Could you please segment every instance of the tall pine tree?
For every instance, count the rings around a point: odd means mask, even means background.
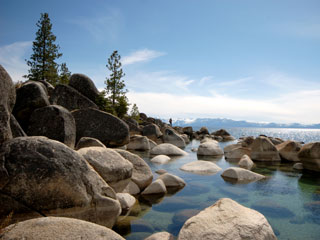
[[[54,43],[57,37],[52,33],[52,25],[49,18],[48,13],[41,13],[41,17],[36,25],[39,29],[36,33],[36,38],[33,44],[33,52],[30,58],[31,59],[27,61],[27,65],[31,68],[28,70],[29,74],[24,76],[25,77],[31,80],[45,80],[55,86],[59,81],[58,68],[58,64],[54,61],[63,55],[59,51],[60,47]]]
[[[62,63],[60,66],[59,73],[60,71],[59,78],[59,83],[63,84],[67,84],[69,83],[69,79],[71,75],[71,73],[68,68],[67,69],[66,63]]]
[[[105,82],[106,86],[105,90],[108,96],[108,99],[110,103],[110,107],[115,114],[119,117],[122,117],[127,113],[129,104],[126,96],[124,95],[128,92],[125,88],[125,84],[123,79],[122,79],[125,75],[121,67],[121,61],[120,63],[121,57],[116,50],[114,51],[108,60],[108,64],[106,66],[111,73],[109,78],[107,78]]]

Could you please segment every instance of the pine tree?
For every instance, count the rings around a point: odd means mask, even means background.
[[[69,83],[69,79],[71,75],[71,73],[68,68],[67,69],[66,63],[62,63],[60,66],[60,68],[59,73],[60,71],[59,79],[59,83],[63,84],[67,84]]]
[[[107,78],[105,82],[106,86],[105,90],[108,96],[108,99],[110,103],[110,107],[111,111],[115,112],[117,116],[122,117],[127,113],[129,104],[128,101],[127,97],[124,95],[128,92],[125,88],[125,84],[123,79],[122,79],[125,75],[121,67],[121,61],[120,63],[121,57],[116,50],[114,51],[108,60],[108,64],[106,66],[111,73],[109,78]]]
[[[31,59],[27,61],[27,65],[31,68],[28,70],[29,74],[24,76],[25,77],[31,80],[45,80],[55,86],[59,80],[58,71],[58,64],[54,61],[63,55],[59,51],[60,47],[54,43],[57,37],[52,33],[52,25],[49,18],[48,13],[41,13],[41,17],[36,25],[39,29],[36,33],[36,38],[33,44],[33,52],[30,58]]]
[[[140,120],[140,114],[138,108],[136,104],[133,104],[130,114],[130,117],[135,120],[138,121]]]

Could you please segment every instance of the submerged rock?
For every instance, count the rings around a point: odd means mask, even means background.
[[[90,239],[120,240],[124,240],[125,239],[112,230],[108,228],[92,223],[76,219],[71,218],[59,217],[43,217],[25,221],[10,225],[2,231],[1,239],[5,240],[16,239],[26,239],[49,240],[54,240],[58,239],[63,240]]]
[[[270,225],[265,217],[260,213],[254,210],[247,208],[228,198],[222,198],[213,205],[205,209],[195,216],[186,221],[181,230],[178,237],[178,240],[182,240],[213,239],[217,240],[252,239],[263,239],[268,240],[277,239]]]
[[[174,236],[171,234],[167,232],[159,232],[155,233],[144,239],[145,240],[174,240]]]
[[[160,164],[163,164],[168,163],[171,159],[171,158],[165,155],[158,155],[154,157],[149,161]]]
[[[192,162],[183,165],[180,169],[181,170],[198,174],[209,175],[215,174],[221,170],[222,169],[215,164],[216,163],[200,160]]]
[[[257,181],[265,178],[265,176],[258,174],[246,169],[234,167],[230,167],[224,171],[221,175],[226,180],[230,179],[230,178],[235,180],[240,183],[242,182],[245,183],[255,181]]]

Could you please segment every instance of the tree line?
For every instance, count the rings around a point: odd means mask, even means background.
[[[63,55],[59,52],[60,46],[55,43],[56,37],[52,31],[52,25],[48,13],[41,13],[41,17],[36,24],[38,28],[36,35],[35,41],[33,41],[32,53],[29,60],[25,61],[30,68],[27,75],[23,76],[28,79],[36,81],[43,80],[55,86],[58,84],[68,84],[71,73],[65,63],[59,64],[55,61]],[[121,57],[117,51],[114,51],[108,59],[106,66],[110,73],[105,82],[105,88],[96,99],[96,103],[100,110],[105,111],[122,118],[127,114],[130,105],[126,93],[129,91],[125,88],[125,84],[123,78],[125,75],[121,67]],[[135,103],[130,112],[131,117],[137,120],[139,119],[139,111],[137,106]]]

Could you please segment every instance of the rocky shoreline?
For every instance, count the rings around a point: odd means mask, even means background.
[[[237,140],[224,129],[211,133],[204,126],[197,132],[190,127],[172,127],[158,119],[149,117],[145,114],[140,113],[140,122],[130,118],[120,119],[108,113],[99,110],[94,100],[99,93],[91,79],[83,74],[72,74],[69,85],[58,85],[54,87],[44,81],[37,82],[28,81],[16,89],[6,70],[0,64],[0,174],[0,222],[4,222],[10,216],[11,225],[0,230],[0,239],[124,239],[111,229],[117,220],[132,210],[140,195],[155,201],[169,192],[175,192],[183,188],[186,184],[184,180],[170,173],[162,172],[156,178],[146,162],[131,151],[148,151],[153,157],[151,161],[157,163],[169,162],[171,157],[188,155],[183,149],[193,139],[200,141],[199,149],[192,149],[200,156],[224,156],[228,160],[238,162],[239,167],[231,167],[223,171],[221,175],[226,181],[244,183],[262,180],[264,176],[251,171],[256,161],[271,162],[289,161],[294,164],[292,168],[307,171],[320,172],[320,142],[304,144],[265,136],[243,138],[221,150],[219,143]],[[261,213],[245,207],[230,199],[223,198],[186,221],[178,235],[178,239],[277,239],[266,218]],[[200,174],[215,174],[222,170],[215,163],[199,160],[181,166],[180,170]],[[155,233],[146,239],[174,239],[170,233]]]

